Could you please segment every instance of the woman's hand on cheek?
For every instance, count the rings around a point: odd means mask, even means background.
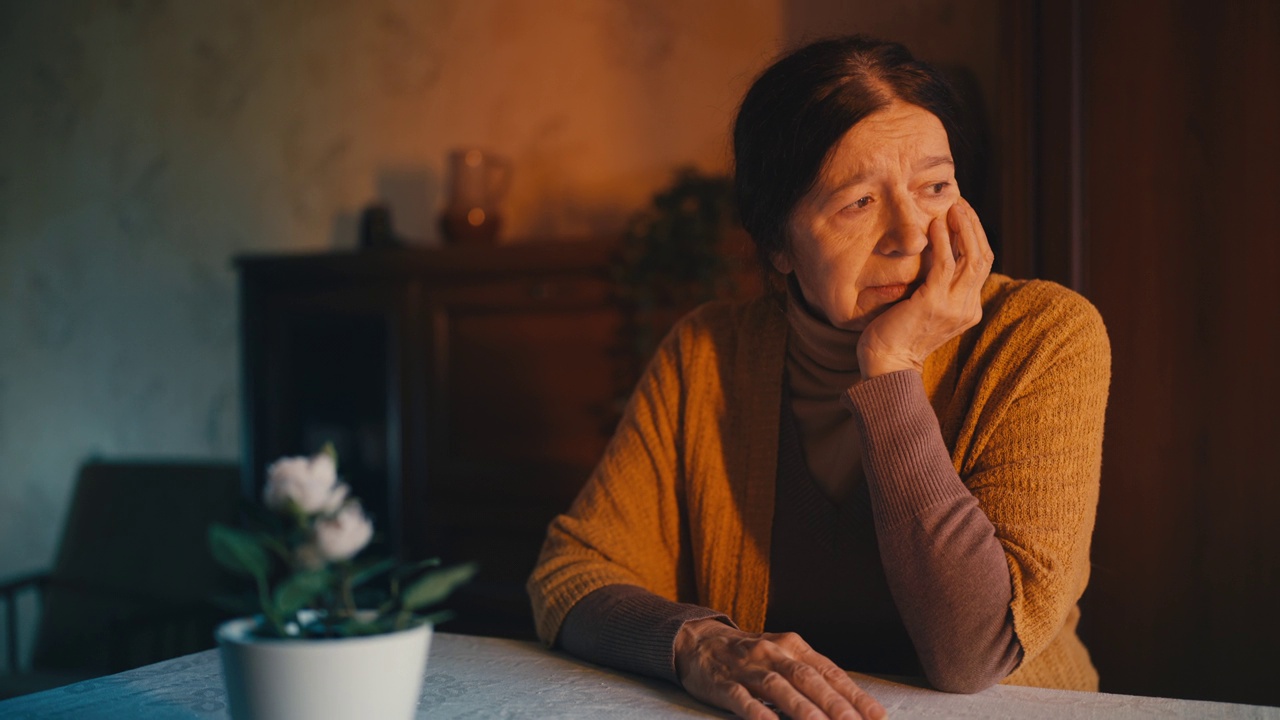
[[[935,218],[928,227],[929,248],[933,261],[924,282],[912,295],[893,306],[871,322],[862,333],[857,350],[860,369],[863,379],[907,369],[922,371],[927,356],[953,338],[981,321],[981,289],[990,272],[994,256],[977,215],[967,201],[961,199],[948,210],[946,219]]]
[[[746,633],[713,619],[687,622],[678,633],[675,644],[675,663],[680,682],[693,697],[751,720],[777,720],[778,715],[769,705],[796,720],[880,720],[888,715],[877,701],[858,687],[847,674],[828,659],[815,651],[796,634]]]

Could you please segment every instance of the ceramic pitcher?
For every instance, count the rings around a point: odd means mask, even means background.
[[[477,242],[493,242],[497,236],[501,225],[500,204],[509,187],[512,166],[506,159],[476,148],[460,148],[450,152],[448,159],[449,194],[441,220],[441,228],[446,240],[452,243]]]

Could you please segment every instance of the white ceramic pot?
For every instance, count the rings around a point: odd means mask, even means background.
[[[257,619],[243,618],[223,623],[216,632],[233,720],[364,720],[370,718],[408,720],[414,717],[423,680],[432,631],[429,624],[394,633],[360,637],[328,639],[274,639],[253,637]]]

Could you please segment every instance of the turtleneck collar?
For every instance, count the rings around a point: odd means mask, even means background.
[[[787,291],[786,314],[790,329],[788,348],[789,365],[798,365],[831,390],[840,393],[858,379],[857,348],[861,333],[841,329],[814,315],[803,297],[795,277],[791,273],[786,280]]]
[[[847,501],[859,480],[860,446],[852,414],[838,401],[848,388],[860,380],[856,351],[860,333],[839,329],[813,314],[804,300],[794,276],[788,276],[786,314],[789,326],[786,361],[786,381],[791,411],[797,423],[806,466],[813,480],[827,497],[837,504]]]

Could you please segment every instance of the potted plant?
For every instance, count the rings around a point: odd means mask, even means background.
[[[620,247],[611,264],[614,294],[624,317],[618,332],[621,352],[614,407],[618,417],[644,368],[668,330],[680,317],[709,299],[751,297],[762,285],[751,276],[753,248],[734,213],[732,180],[727,176],[705,174],[693,167],[677,168],[671,183],[654,194],[649,206],[634,213],[627,222]]]
[[[733,292],[733,277],[725,242],[735,223],[732,208],[732,184],[728,177],[703,174],[693,167],[682,167],[677,170],[671,184],[654,194],[650,206],[631,215],[624,232],[620,251],[611,267],[618,298],[631,317],[624,332],[640,365],[648,360],[672,320],[671,313],[682,314],[698,304]]]
[[[316,456],[283,458],[269,466],[262,507],[252,506],[251,529],[215,524],[209,530],[210,549],[220,565],[254,580],[257,615],[224,622],[216,631],[232,715],[237,720],[289,719],[412,718],[418,699],[434,623],[444,620],[444,613],[423,614],[475,574],[474,563],[439,569],[436,560],[403,566],[392,560],[360,557],[373,535],[373,527],[358,501],[338,479],[336,453],[328,446]]]

